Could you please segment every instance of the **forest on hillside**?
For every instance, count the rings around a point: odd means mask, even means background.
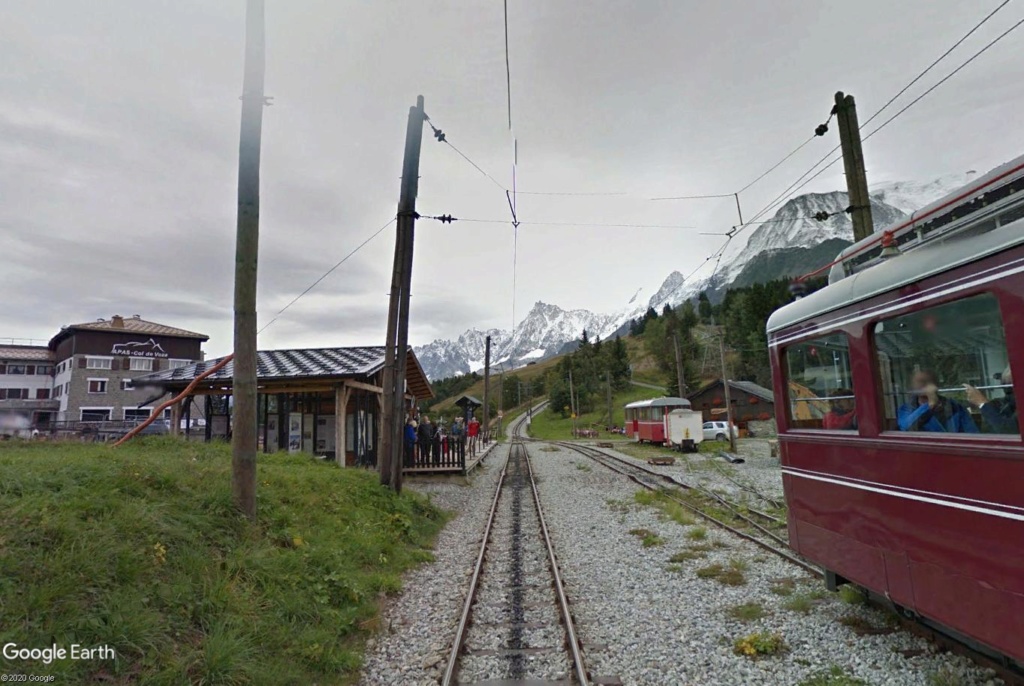
[[[674,308],[667,306],[659,313],[652,308],[630,323],[629,335],[641,343],[639,354],[649,358],[667,382],[666,394],[672,396],[684,395],[697,390],[705,381],[721,376],[719,341],[723,336],[729,379],[752,381],[769,389],[772,385],[765,326],[773,311],[792,301],[789,278],[727,290],[721,302],[713,304],[703,291],[694,302],[688,301]],[[572,412],[588,413],[603,405],[609,383],[613,391],[621,391],[630,384],[632,359],[625,343],[620,337],[603,341],[583,331],[574,352],[564,355],[546,374],[533,377],[528,384],[522,383],[515,372],[505,373],[502,404],[505,408],[514,407],[527,399],[548,395],[553,408],[567,416]],[[483,377],[475,373],[433,381],[437,403],[463,393]],[[808,293],[824,287],[825,279],[805,283]],[[676,350],[678,344],[684,389],[679,389]],[[572,378],[572,391],[570,395],[570,371]]]

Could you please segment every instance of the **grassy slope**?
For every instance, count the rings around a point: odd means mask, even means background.
[[[279,455],[261,457],[259,465],[259,522],[253,526],[235,513],[230,498],[230,448],[223,444],[187,444],[167,438],[149,438],[116,449],[92,444],[3,443],[0,451],[0,643],[14,642],[23,647],[109,645],[117,651],[119,660],[5,665],[3,671],[58,675],[57,683],[226,683],[230,684],[349,683],[355,681],[367,632],[375,628],[380,598],[399,590],[402,570],[432,557],[428,547],[443,523],[443,515],[421,498],[411,495],[396,496],[378,486],[376,474],[315,463],[306,457]]]
[[[571,440],[572,422],[571,418],[563,418],[558,411],[546,410],[533,416],[529,430],[529,436],[547,440]],[[613,393],[613,422],[619,426],[624,424],[624,405],[635,401],[664,396],[664,391],[643,387],[631,386],[625,390]],[[593,413],[584,413],[576,422],[579,428],[588,428],[593,424],[600,422],[601,439],[620,439],[624,436],[605,434],[603,430],[606,413],[606,403],[598,399],[598,406]]]
[[[544,375],[560,362],[561,356],[557,356],[547,360],[506,372],[506,374],[514,374],[524,383]],[[484,383],[482,378],[464,392],[440,402],[432,408],[432,412],[436,413],[440,412],[447,415],[452,415],[455,400],[465,394],[473,396],[483,401],[484,392]],[[492,369],[490,384],[491,394],[497,404],[500,383],[498,370]]]

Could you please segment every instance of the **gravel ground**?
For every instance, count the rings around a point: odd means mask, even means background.
[[[498,475],[507,455],[508,445],[496,445],[469,478],[449,476],[421,476],[406,480],[406,487],[430,497],[435,505],[457,513],[440,534],[435,547],[435,560],[404,575],[402,593],[383,609],[380,635],[368,642],[361,683],[370,686],[401,686],[437,684],[446,663],[478,550],[481,536],[491,504]]]
[[[770,447],[768,439],[752,438],[738,440],[737,445],[738,455],[746,461],[742,464],[731,464],[718,455],[712,454],[663,452],[676,458],[676,464],[671,466],[648,466],[655,471],[679,478],[687,483],[700,485],[726,496],[730,499],[760,508],[767,506],[767,502],[750,491],[756,492],[779,503],[784,503],[783,487],[778,458],[770,456]],[[603,449],[610,454],[642,461],[646,461],[622,451]]]
[[[698,525],[684,526],[660,517],[656,510],[634,504],[635,484],[572,451],[530,445],[542,500],[592,676],[619,676],[626,685],[698,684],[702,686],[764,684],[799,685],[831,668],[875,686],[936,685],[978,686],[1003,683],[963,657],[937,652],[927,641],[902,631],[861,635],[856,629],[888,630],[886,615],[870,608],[845,603],[834,594],[824,593],[819,581],[757,547],[718,529]],[[755,659],[735,654],[733,642],[757,631],[780,635],[788,648],[780,653]],[[711,578],[698,578],[697,571],[715,564],[738,569],[743,582],[733,587]],[[731,611],[747,603],[756,603],[765,616],[748,620],[733,617]],[[642,544],[643,529],[657,537],[648,548]],[[714,478],[711,470],[695,469],[690,472]]]

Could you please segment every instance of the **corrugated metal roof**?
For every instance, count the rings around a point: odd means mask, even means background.
[[[22,346],[0,345],[0,361],[31,361],[52,362],[54,359],[54,354],[50,351],[48,347],[40,346]]]
[[[729,384],[732,389],[752,395],[769,402],[774,402],[774,397],[772,391],[753,382],[745,381],[730,380]],[[697,396],[718,385],[721,385],[721,378],[702,387],[696,391],[690,394],[691,398]]]
[[[677,397],[662,397],[653,399],[633,402],[625,405],[625,408],[662,407],[668,406],[681,407],[690,407],[691,404],[689,400]]]
[[[314,349],[294,349],[263,351],[257,352],[257,377],[260,382],[281,380],[350,377],[368,377],[378,372],[384,366],[385,350],[383,346],[371,347],[322,348]],[[133,378],[135,385],[184,386],[218,363],[222,357]],[[433,393],[422,369],[410,348],[407,369],[407,380],[410,390],[418,397],[432,397]],[[233,376],[233,362],[228,362],[224,367],[205,379],[203,383],[222,385],[231,383]]]
[[[736,381],[734,380],[729,383],[733,387],[770,402],[774,402],[774,397],[772,391],[755,383],[747,381]]]

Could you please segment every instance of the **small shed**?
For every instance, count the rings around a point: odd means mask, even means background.
[[[464,421],[468,424],[476,409],[482,407],[482,401],[468,394],[464,394],[453,403],[462,409]]]
[[[774,397],[772,391],[753,382],[729,380],[729,389],[734,423],[739,427],[746,428],[749,421],[769,420],[774,417]],[[726,412],[724,385],[721,378],[706,385],[688,396],[693,410],[702,412],[704,421],[724,420]]]

